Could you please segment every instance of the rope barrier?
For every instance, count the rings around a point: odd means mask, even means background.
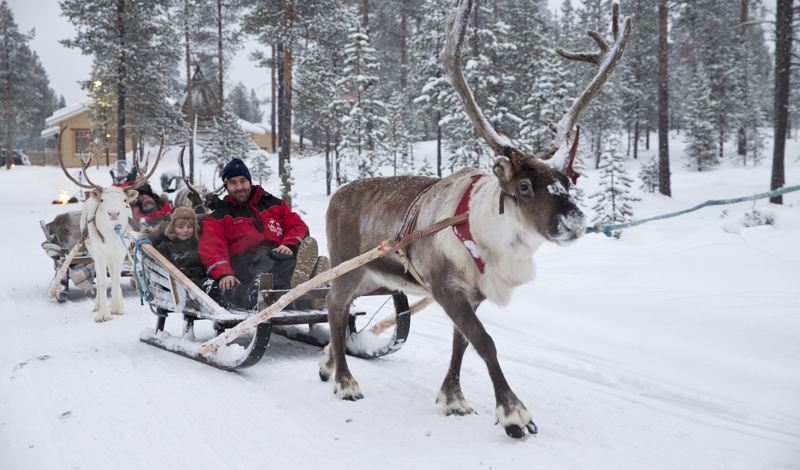
[[[126,255],[128,259],[129,265],[133,271],[133,265],[131,260],[130,255],[129,243],[126,244],[125,238],[121,231],[121,225],[116,225],[114,229],[121,241],[123,245],[126,249]],[[139,291],[139,285],[135,276],[133,276],[134,284],[137,294],[141,295]]]
[[[136,283],[137,281],[142,287],[139,293],[140,297],[140,304],[143,305],[145,301],[147,301],[152,313],[157,316],[164,318],[169,315],[166,313],[160,313],[153,307],[151,302],[155,299],[150,289],[147,280],[147,271],[144,267],[144,257],[141,258],[141,278],[139,278],[137,267],[139,263],[139,257],[143,250],[141,247],[144,244],[150,244],[152,247],[152,242],[147,238],[143,236],[134,241],[133,251],[134,255],[133,261],[132,272]]]
[[[681,215],[698,210],[704,207],[718,205],[725,205],[777,196],[791,192],[800,190],[800,185],[787,187],[772,191],[751,196],[732,199],[714,200],[710,200],[692,208],[636,221],[612,225],[598,225],[585,228],[585,233],[602,233],[610,237],[614,231],[643,224],[651,221],[665,219]]]

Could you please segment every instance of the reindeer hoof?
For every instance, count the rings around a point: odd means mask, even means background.
[[[459,389],[449,395],[442,391],[441,391],[435,402],[442,405],[445,416],[465,416],[473,413],[474,411],[468,404],[463,395]]]
[[[525,430],[526,429],[530,435],[535,435],[539,432],[536,426],[531,420],[525,427],[524,429],[517,425],[507,425],[505,428],[506,434],[510,437],[518,439],[525,436]]]
[[[528,431],[531,435],[535,435],[538,433],[538,429],[536,425],[532,422],[533,421],[529,422],[527,426],[526,425]]]
[[[505,430],[508,436],[516,439],[524,437],[525,433],[523,429],[520,427],[516,425],[510,425],[505,427]]]
[[[112,319],[111,315],[97,315],[95,318],[95,322],[101,323],[102,322],[110,321]]]
[[[327,371],[320,368],[319,371],[319,375],[320,379],[324,382],[327,382],[330,378],[330,373]]]
[[[350,394],[344,394],[339,397],[343,400],[348,401],[356,401],[363,398],[363,395],[359,395],[355,396]]]
[[[339,399],[349,401],[354,401],[362,399],[363,395],[360,390],[357,383],[353,380],[346,386],[342,386],[337,383],[334,389],[334,393]]]

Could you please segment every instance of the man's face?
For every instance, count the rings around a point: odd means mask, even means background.
[[[251,192],[251,185],[248,179],[244,176],[237,176],[228,180],[228,182],[226,187],[229,195],[234,201],[244,204],[248,202]]]

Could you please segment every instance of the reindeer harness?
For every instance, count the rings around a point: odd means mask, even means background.
[[[484,175],[480,174],[472,177],[472,181],[464,193],[458,205],[454,216],[450,218],[437,223],[426,229],[413,231],[422,205],[428,193],[435,183],[424,190],[416,197],[409,207],[404,217],[400,228],[395,237],[395,245],[387,252],[393,252],[399,255],[406,272],[410,272],[420,285],[429,290],[431,290],[421,278],[409,260],[410,244],[415,241],[433,234],[449,226],[453,226],[454,233],[461,241],[474,260],[482,275],[485,270],[485,264],[477,252],[477,247],[471,234],[469,220],[469,205],[471,198],[471,194],[476,182]]]

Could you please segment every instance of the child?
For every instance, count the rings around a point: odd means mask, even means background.
[[[172,214],[170,222],[163,236],[156,242],[156,249],[168,259],[182,272],[197,284],[201,285],[206,272],[205,268],[200,259],[198,252],[198,227],[194,211],[186,207],[178,207]]]

